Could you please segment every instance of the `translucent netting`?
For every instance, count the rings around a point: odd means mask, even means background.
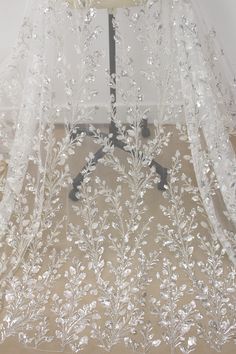
[[[16,336],[21,343],[34,349],[77,352],[83,349],[89,353],[100,346],[104,350],[116,353],[122,344],[127,352],[156,353],[168,344],[172,353],[179,351],[186,353],[201,349],[205,342],[218,351],[230,349],[236,334],[235,304],[235,276],[236,248],[235,234],[236,214],[236,162],[229,108],[215,79],[212,64],[203,49],[191,4],[188,0],[148,0],[145,4],[112,11],[116,50],[116,74],[109,74],[109,59],[108,12],[104,9],[91,8],[83,2],[56,0],[30,1],[17,45],[11,58],[0,71],[0,162],[0,213],[2,310],[0,330],[2,347]],[[73,178],[82,170],[71,194]],[[99,163],[95,165],[94,154],[99,148]],[[167,167],[167,180],[162,179]],[[112,120],[113,131],[108,128]]]

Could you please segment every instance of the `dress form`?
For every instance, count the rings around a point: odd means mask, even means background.
[[[109,128],[109,134],[105,133],[102,133],[103,137],[106,137],[113,146],[127,153],[134,153],[127,150],[127,144],[118,138],[119,133],[114,118],[117,114],[116,101],[117,96],[116,91],[116,51],[115,28],[113,21],[115,17],[115,9],[124,7],[137,6],[145,3],[147,0],[92,0],[84,1],[82,5],[74,6],[78,4],[78,0],[68,0],[74,8],[86,7],[91,8],[104,9],[108,9],[109,39],[109,54],[110,74],[113,79],[113,84],[110,88],[111,106],[112,113]],[[85,172],[89,167],[88,162],[73,180],[73,188],[70,193],[69,196],[72,201],[78,201],[80,197],[78,191],[84,179]],[[167,169],[153,159],[148,167],[152,168],[153,166],[157,173],[160,177],[160,181],[157,186],[159,190],[164,190],[167,183]],[[94,155],[92,159],[89,163],[95,166],[106,154],[103,145]],[[93,136],[90,130],[82,127],[76,126],[71,135],[72,139],[75,139],[77,135],[82,133],[88,136]],[[147,119],[143,119],[142,124],[142,135],[145,139],[150,136],[150,131],[147,124],[148,124]],[[139,154],[143,154],[140,150]]]

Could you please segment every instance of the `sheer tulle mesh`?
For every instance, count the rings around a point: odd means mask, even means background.
[[[17,45],[10,60],[0,71],[0,227],[2,305],[1,312],[1,348],[21,348],[14,340],[33,350],[103,352],[134,351],[142,353],[189,353],[195,350],[201,354],[206,345],[219,352],[232,352],[236,331],[235,306],[235,270],[236,160],[233,145],[235,133],[229,106],[219,87],[222,83],[216,81],[212,65],[201,41],[191,2],[182,0],[149,0],[144,3],[137,2],[132,6],[109,11],[78,1],[48,0],[30,1]],[[115,32],[116,72],[110,75],[108,59],[108,13]]]

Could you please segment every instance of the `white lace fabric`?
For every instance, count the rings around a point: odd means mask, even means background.
[[[10,60],[0,71],[0,159],[4,169],[0,174],[0,269],[2,302],[0,332],[0,349],[12,337],[31,349],[78,352],[83,349],[89,353],[92,345],[105,351],[115,352],[120,345],[128,351],[159,353],[165,345],[172,354],[176,352],[190,353],[205,344],[219,352],[232,345],[236,335],[235,300],[235,274],[236,252],[235,234],[236,196],[236,157],[230,138],[231,131],[227,125],[229,110],[223,97],[216,96],[210,64],[204,53],[191,4],[188,0],[149,0],[143,5],[116,10],[113,24],[116,31],[117,76],[109,77],[109,70],[101,65],[107,47],[97,48],[96,44],[108,29],[98,25],[100,15],[107,16],[105,10],[70,5],[64,0],[29,0],[28,8],[16,47]],[[118,101],[107,102],[103,122],[98,124],[95,118],[99,116],[96,99],[105,86],[106,91],[116,85]],[[153,158],[168,169],[168,179],[165,191],[161,192],[157,188],[160,177],[150,165]],[[77,193],[79,199],[76,203],[69,200],[72,180],[83,167],[83,160],[88,163]],[[111,137],[102,134],[103,128],[107,131],[110,118],[114,119],[119,141],[125,145],[125,153],[114,147]],[[102,147],[105,154],[96,167],[92,162],[95,150]],[[142,136],[142,124],[147,118],[151,134],[146,140]],[[78,130],[78,126],[89,128],[89,137]]]

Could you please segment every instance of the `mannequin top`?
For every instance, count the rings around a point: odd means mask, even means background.
[[[103,8],[112,9],[126,7],[131,7],[140,5],[145,3],[146,0],[81,0],[67,0],[72,7],[77,8],[84,6],[84,7],[97,8],[99,9]]]

